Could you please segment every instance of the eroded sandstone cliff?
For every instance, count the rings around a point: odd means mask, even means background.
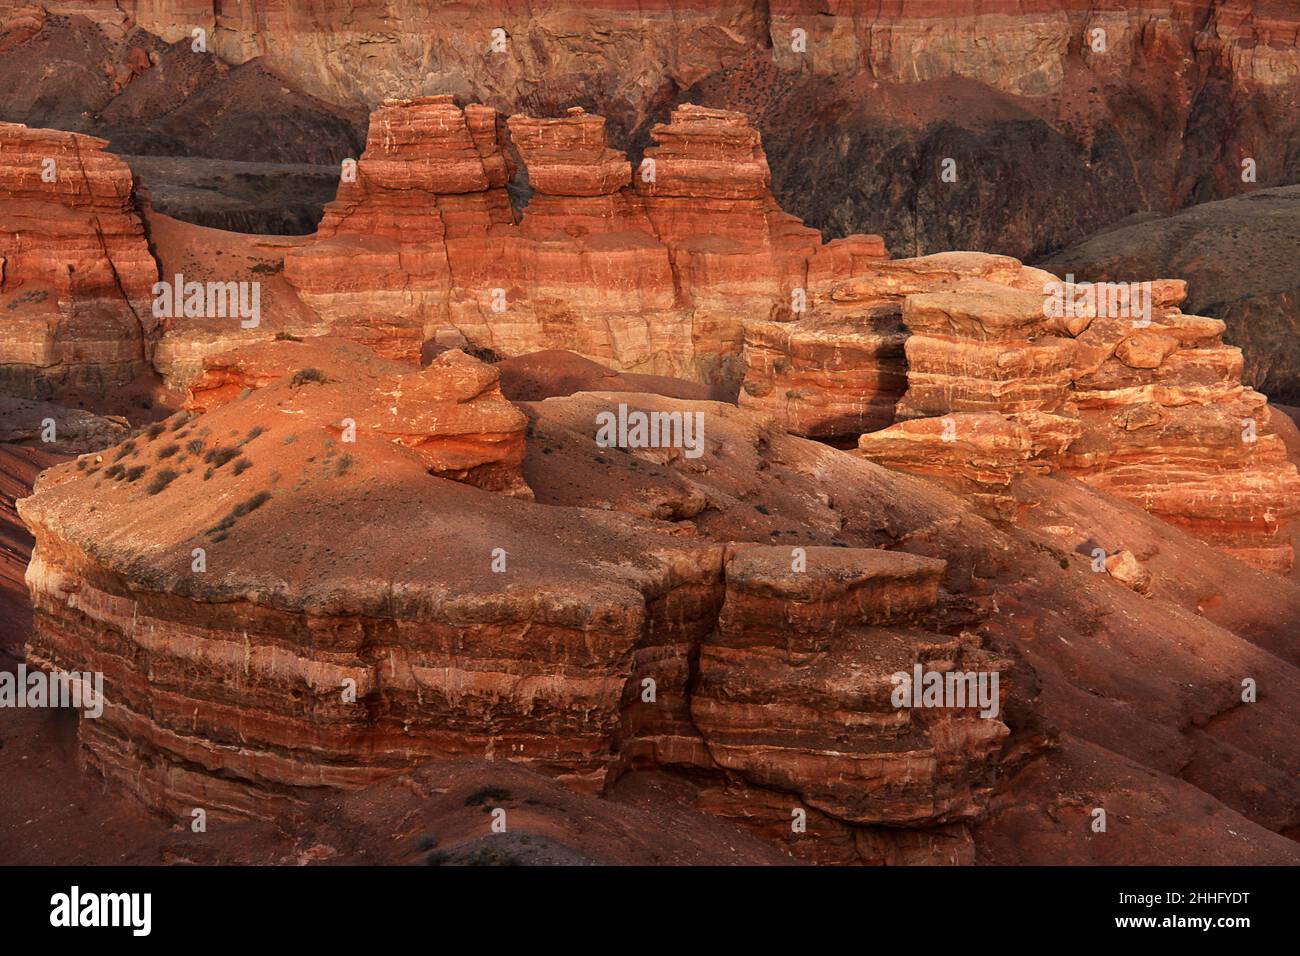
[[[149,249],[133,196],[131,171],[122,161],[104,151],[106,142],[77,134],[0,123],[0,304],[5,334],[0,339],[0,389],[41,399],[81,388],[92,392],[127,385],[149,371],[157,323],[150,309],[158,269]]]

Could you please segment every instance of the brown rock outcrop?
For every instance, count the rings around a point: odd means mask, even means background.
[[[1004,490],[1018,474],[1048,471],[1079,432],[1069,401],[1075,341],[1051,334],[1043,305],[1040,275],[1012,261],[972,257],[958,263],[964,275],[929,274],[938,279],[936,291],[913,291],[912,277],[905,278],[902,320],[911,333],[905,343],[908,388],[897,405],[898,424],[860,437],[859,452],[872,459],[922,473],[949,478],[997,506],[1010,504]]]
[[[903,296],[902,320],[912,334],[906,339],[907,389],[897,405],[898,424],[860,436],[860,453],[893,466],[951,480],[1001,509],[1012,504],[1005,491],[1017,475],[1059,468],[1142,507],[1265,569],[1287,571],[1294,560],[1288,525],[1300,509],[1300,479],[1271,423],[1265,397],[1241,385],[1241,350],[1222,344],[1223,322],[1180,312],[1186,284],[1169,280],[1132,284],[1064,285],[1049,274],[994,257],[967,260],[963,275],[901,273],[908,261],[880,265],[877,271],[898,279],[891,290]],[[874,301],[875,283],[857,278],[841,284],[838,293]]]
[[[753,322],[746,324],[745,375],[739,403],[773,413],[792,432],[835,441],[856,441],[857,435],[893,424],[897,405],[910,387],[931,392],[931,402],[945,408],[951,396],[944,395],[944,377],[974,375],[999,384],[994,392],[1012,389],[1012,376],[1025,370],[1026,361],[1002,365],[1000,347],[993,344],[954,367],[954,352],[973,353],[976,349],[955,344],[967,334],[943,324],[931,329],[918,311],[913,330],[903,316],[904,303],[911,294],[948,292],[965,283],[991,297],[1025,295],[1051,277],[1007,257],[973,253],[948,253],[891,261],[876,237],[853,237],[824,245],[809,263],[804,315],[794,314],[789,322]],[[1027,308],[1023,299],[994,305],[990,314],[1003,315]],[[969,410],[1019,407],[985,395],[988,401],[970,403]],[[911,355],[932,380],[922,386],[922,376],[910,377]],[[897,417],[911,417],[919,412],[900,406]],[[989,334],[980,331],[975,337],[986,343]]]
[[[0,387],[29,397],[50,398],[66,390],[125,386],[149,370],[157,323],[151,312],[152,288],[158,276],[133,199],[131,170],[118,158],[105,152],[106,141],[75,134],[0,123],[0,321]]]

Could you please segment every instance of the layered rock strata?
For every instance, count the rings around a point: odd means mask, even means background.
[[[1187,285],[1179,280],[1149,283],[1150,316],[1129,317],[1140,313],[1129,301],[1144,296],[1139,287],[1114,285],[1123,317],[1099,313],[1075,339],[1080,346],[1072,395],[1084,432],[1062,460],[1065,468],[1090,485],[1131,501],[1254,565],[1276,571],[1288,571],[1295,560],[1288,527],[1300,510],[1300,477],[1273,425],[1266,397],[1242,385],[1242,350],[1222,343],[1223,321],[1181,313]]]
[[[35,666],[104,671],[108,704],[102,719],[85,721],[82,738],[90,764],[165,810],[263,814],[294,800],[297,787],[358,787],[423,761],[474,755],[522,761],[580,787],[601,790],[630,770],[652,767],[710,775],[718,795],[734,782],[824,815],[851,843],[855,827],[921,827],[971,821],[979,813],[1007,728],[995,714],[979,716],[968,706],[913,713],[890,704],[891,673],[916,668],[997,670],[1007,664],[973,636],[941,633],[943,560],[867,549],[808,548],[806,574],[792,572],[789,549],[711,539],[647,519],[519,499],[528,488],[518,470],[524,415],[498,397],[495,370],[453,350],[418,371],[327,342],[276,342],[210,360],[187,411],[99,455],[87,455],[47,473],[20,507],[37,540],[28,575],[38,623],[27,654]],[[590,444],[593,402],[609,405],[614,392],[538,402],[549,425]],[[794,729],[778,741],[756,720],[783,686],[780,721]],[[747,415],[714,402],[685,402],[701,414]],[[792,646],[770,624],[788,619],[802,638]]]
[[[152,287],[158,275],[132,195],[132,172],[120,159],[104,152],[107,142],[87,136],[4,123],[0,125],[0,312],[5,335],[0,336],[0,388],[29,397],[49,398],[69,389],[101,389],[124,386],[149,371],[157,322],[151,314]]]
[[[882,463],[960,482],[998,507],[1012,503],[1005,491],[1017,476],[1063,468],[1089,484],[1129,500],[1261,568],[1286,572],[1294,561],[1288,526],[1300,509],[1300,477],[1272,427],[1266,398],[1241,384],[1241,351],[1222,344],[1223,322],[1180,312],[1186,284],[1168,280],[1133,284],[1066,285],[1052,279],[1031,290],[1045,273],[1025,269],[1016,286],[967,277],[939,291],[908,293],[901,312],[911,335],[905,342],[908,389],[897,405],[898,424],[860,437],[859,452]]]
[[[559,119],[509,118],[510,140],[526,168],[532,197],[520,223],[515,223],[505,186],[509,176],[505,132],[487,107],[456,108],[449,96],[387,103],[376,113],[354,183],[345,183],[314,239],[286,256],[285,275],[336,333],[374,345],[389,356],[417,356],[423,343],[453,329],[475,347],[506,358],[545,348],[566,348],[622,371],[670,375],[737,388],[745,320],[788,311],[792,290],[802,287],[809,261],[822,248],[818,235],[779,209],[768,188],[770,175],[757,133],[740,114],[685,105],[650,133],[655,142],[637,171],[606,143],[604,120],[575,108]]]

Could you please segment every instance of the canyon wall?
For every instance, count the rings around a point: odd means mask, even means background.
[[[112,140],[116,151],[178,157],[172,165],[137,163],[158,185],[162,207],[199,222],[304,233],[321,200],[319,178],[300,195],[232,204],[179,157],[332,164],[358,155],[365,114],[386,100],[449,93],[511,113],[556,116],[575,104],[607,117],[610,141],[638,164],[656,126],[684,101],[743,112],[765,137],[780,205],[829,238],[879,232],[893,251],[915,257],[953,248],[980,249],[1036,261],[1139,212],[1162,213],[1300,180],[1300,136],[1294,104],[1300,82],[1300,15],[1292,4],[1262,0],[1144,0],[1122,3],[800,2],[500,3],[475,8],[405,2],[215,3],[170,0],[124,3],[7,3],[0,3],[6,69],[0,64],[0,118],[87,132]],[[1227,341],[1247,348],[1246,383],[1282,401],[1297,393],[1297,379],[1274,359],[1292,327],[1284,302],[1253,310],[1242,302],[1278,291],[1263,275],[1245,278],[1243,292],[1219,303],[1214,276],[1192,284],[1197,310],[1228,321]],[[1094,279],[1190,274],[1183,261],[1093,274]],[[1248,260],[1271,256],[1266,238],[1232,240]],[[208,52],[191,51],[193,30],[202,28]],[[266,177],[267,170],[236,170],[236,179]],[[1237,235],[1226,219],[1213,230]]]
[[[94,392],[127,385],[149,370],[157,324],[151,312],[152,287],[158,275],[136,207],[131,171],[120,159],[105,152],[105,141],[70,133],[0,124],[0,305],[4,334],[0,341],[0,389],[39,399],[78,390]]]
[[[846,271],[885,252],[878,238],[861,240],[857,256],[824,252],[819,236],[780,209],[768,189],[770,175],[757,133],[740,114],[685,105],[652,132],[655,142],[634,174],[626,157],[606,144],[603,119],[574,108],[558,119],[509,118],[510,139],[527,172],[533,197],[518,224],[509,201],[507,139],[494,110],[479,106],[460,108],[446,96],[386,103],[376,114],[354,182],[345,182],[315,236],[285,256],[285,277],[334,331],[396,357],[417,358],[424,343],[455,335],[502,358],[547,348],[566,348],[620,370],[680,377],[737,390],[745,321],[785,313],[815,259]]]

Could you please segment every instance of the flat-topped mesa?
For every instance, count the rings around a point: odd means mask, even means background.
[[[497,125],[497,111],[480,105],[458,108],[449,95],[386,101],[372,114],[366,150],[354,167],[345,163],[337,199],[328,205],[316,237],[285,257],[285,277],[299,292],[301,299],[331,325],[333,333],[359,341],[390,357],[415,359],[443,318],[454,281],[445,243],[456,236],[485,236],[515,223],[506,188],[509,173]]]
[[[0,123],[0,306],[5,333],[0,343],[0,388],[30,397],[50,398],[72,389],[95,391],[127,385],[148,369],[158,324],[151,311],[153,285],[159,277],[132,194],[132,173],[124,161],[104,151],[107,141],[79,134]]]
[[[709,807],[766,832],[774,821],[728,790],[732,781],[764,794],[763,808],[795,794],[850,850],[861,827],[928,828],[962,824],[980,813],[1007,726],[969,699],[920,711],[893,702],[894,673],[961,667],[988,674],[1003,666],[974,639],[931,630],[953,627],[939,598],[945,561],[870,547],[807,547],[805,570],[792,568],[790,548],[721,541],[614,508],[579,508],[557,502],[587,475],[609,489],[625,487],[605,457],[535,469],[542,505],[488,480],[496,436],[523,437],[523,413],[498,397],[495,370],[452,350],[418,371],[331,340],[275,341],[210,360],[191,396],[205,414],[181,413],[112,449],[49,469],[19,509],[38,542],[27,577],[37,618],[27,657],[35,665],[105,673],[103,718],[82,722],[81,737],[89,764],[162,810],[181,815],[199,803],[218,813],[267,815],[309,788],[356,788],[423,762],[469,756],[516,760],[583,788],[600,790],[635,766],[685,772],[705,790]],[[594,409],[621,402],[656,410],[690,408],[710,416],[707,475],[715,480],[770,424],[728,405],[622,393],[585,393],[527,405],[531,435],[547,449],[593,446]],[[813,501],[818,479],[791,469],[797,499]],[[771,701],[792,734],[771,738]],[[800,449],[816,461],[828,450],[805,441]],[[819,840],[795,851],[825,856]],[[641,469],[668,480],[666,466]]]
[[[1295,562],[1289,527],[1300,510],[1300,478],[1272,424],[1266,397],[1241,385],[1242,359],[1240,349],[1222,344],[1223,322],[1180,312],[1187,290],[1183,281],[1162,281],[1066,287],[1080,329],[1072,398],[1078,409],[1084,433],[1064,457],[1064,468],[1089,484],[1133,502],[1251,564],[1270,570],[1286,572]]]

